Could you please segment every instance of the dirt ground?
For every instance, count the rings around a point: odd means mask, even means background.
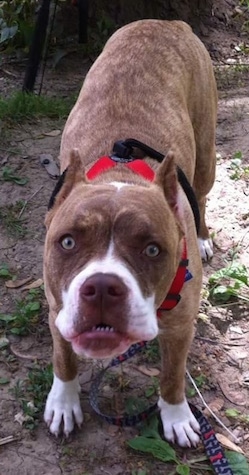
[[[217,168],[216,181],[208,201],[208,222],[214,237],[215,253],[212,261],[204,266],[204,287],[196,334],[189,360],[189,369],[194,377],[205,377],[201,389],[203,396],[224,423],[239,440],[239,445],[249,458],[249,427],[245,417],[230,419],[225,413],[226,409],[235,408],[245,415],[249,414],[248,382],[249,378],[249,316],[248,303],[234,302],[228,305],[214,306],[208,300],[208,278],[213,272],[226,266],[233,261],[249,265],[249,210],[248,205],[249,183],[249,110],[248,87],[249,61],[249,40],[241,31],[241,26],[232,15],[235,2],[228,2],[227,15],[217,20],[215,26],[205,29],[203,39],[213,57],[219,92],[219,112],[217,130]],[[15,441],[0,446],[0,475],[103,475],[141,475],[170,473],[174,467],[133,451],[127,447],[126,442],[139,432],[137,428],[118,428],[110,426],[93,413],[88,400],[88,391],[97,367],[90,362],[80,362],[82,394],[81,398],[85,419],[82,430],[77,430],[68,439],[51,437],[41,417],[39,425],[33,430],[27,429],[17,416],[21,411],[21,397],[17,390],[33,368],[45,368],[51,359],[51,339],[47,323],[47,309],[45,299],[41,296],[42,309],[37,328],[27,336],[20,336],[0,333],[0,439],[14,435]],[[24,187],[11,182],[1,181],[0,195],[1,209],[22,200],[27,201],[25,208],[20,210],[23,224],[27,231],[23,238],[9,236],[4,223],[0,223],[0,265],[7,264],[11,273],[22,279],[29,277],[34,281],[42,277],[42,257],[45,232],[43,222],[49,197],[56,183],[40,163],[40,154],[49,152],[56,161],[64,122],[45,119],[21,122],[17,126],[1,124],[0,164],[14,169],[18,175],[30,179]],[[55,69],[47,68],[44,83],[43,94],[65,96],[79,91],[89,63],[78,54],[65,56]],[[8,95],[22,84],[24,65],[10,62],[1,66],[0,88]],[[135,360],[124,365],[122,377],[127,379],[129,374],[129,396],[138,396],[138,386],[143,393],[150,384],[152,378],[136,371]],[[23,299],[27,292],[20,289],[8,289],[1,278],[0,296],[0,314],[10,314],[15,310],[16,300]],[[194,450],[178,450],[178,456],[185,460],[199,457],[205,453],[201,446]],[[242,161],[236,170],[237,179],[231,179],[235,172],[231,161],[240,151],[242,155]],[[140,364],[156,368],[160,367],[159,361],[146,361],[146,354],[139,358]],[[230,436],[209,416],[216,431],[225,435],[232,440]],[[209,472],[193,466],[190,474],[205,474]],[[192,400],[202,409],[202,402],[196,395]],[[114,401],[119,404],[117,391]]]

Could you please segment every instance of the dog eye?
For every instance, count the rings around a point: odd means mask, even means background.
[[[63,249],[68,250],[72,250],[75,246],[75,242],[71,235],[68,235],[61,239],[60,243],[63,248]]]
[[[160,249],[156,244],[152,243],[148,245],[147,245],[143,252],[146,256],[152,258],[157,257],[160,253]]]

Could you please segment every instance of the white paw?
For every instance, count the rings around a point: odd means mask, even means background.
[[[206,239],[198,238],[198,241],[199,249],[202,260],[206,261],[212,258],[213,256],[213,243],[211,238]]]
[[[161,418],[163,426],[165,439],[170,442],[175,443],[183,447],[189,447],[194,446],[196,447],[199,441],[199,435],[200,429],[199,424],[192,413],[190,409],[186,400],[179,404],[172,405],[163,400],[161,397],[159,397],[158,406],[161,412]]]
[[[78,381],[78,377],[68,382],[64,382],[54,374],[53,384],[47,399],[44,415],[44,419],[50,430],[50,432],[58,436],[62,422],[63,422],[63,431],[66,436],[73,430],[75,421],[80,428],[83,421],[83,416],[80,404],[79,394],[80,390],[80,386]]]

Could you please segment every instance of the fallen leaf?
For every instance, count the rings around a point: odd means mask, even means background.
[[[239,334],[243,334],[243,333],[242,329],[238,326],[233,326],[231,325],[229,329],[230,332],[238,333]]]
[[[224,404],[224,400],[221,398],[216,398],[208,404],[208,407],[215,413],[219,413],[222,408],[223,408]],[[203,412],[204,412],[205,415],[209,415],[211,413],[208,410],[208,408],[205,408]]]
[[[36,289],[34,288],[39,288],[43,283],[43,279],[40,278],[26,286],[21,289],[22,291],[27,290]]]
[[[113,437],[116,436],[119,430],[119,427],[118,426],[110,425],[109,425],[106,430],[109,435]]]
[[[236,384],[236,380],[232,380],[230,381],[220,381],[219,384],[222,391],[227,400],[228,400],[234,404],[240,406],[244,406],[247,402],[247,392],[246,390],[242,390],[238,383],[237,384],[235,388],[234,385]]]
[[[229,352],[230,358],[231,356],[234,360],[238,361],[236,360],[244,359],[248,357],[248,352],[244,350],[238,349],[234,349]]]
[[[28,415],[24,415],[24,413],[22,412],[17,413],[14,417],[14,421],[19,423],[22,426],[24,422],[26,422],[33,419],[32,418],[32,417]]]
[[[61,134],[61,130],[53,130],[49,132],[45,132],[44,135],[47,136],[55,137],[60,135]]]
[[[158,376],[160,373],[159,369],[155,368],[150,368],[143,365],[141,365],[136,368],[140,371],[140,372],[148,376],[154,377],[152,376]]]
[[[219,442],[226,448],[233,451],[243,454],[244,454],[243,450],[238,446],[227,438],[227,437],[222,434],[218,433],[216,433],[216,437]]]
[[[5,286],[8,288],[13,289],[21,287],[31,280],[32,280],[32,277],[29,277],[24,279],[18,280],[9,280],[5,282]]]

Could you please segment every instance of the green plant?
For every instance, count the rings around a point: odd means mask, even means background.
[[[130,415],[132,415],[142,411],[145,410],[148,405],[148,403],[145,398],[139,397],[129,396],[131,397],[128,397],[125,403],[125,412]]]
[[[14,277],[9,270],[9,268],[7,264],[3,263],[1,264],[0,265],[0,278],[8,279],[12,279]]]
[[[26,48],[30,43],[34,27],[34,19],[35,9],[37,5],[37,0],[4,0],[0,2],[0,45],[3,49],[10,48],[8,49],[21,48]]]
[[[9,167],[3,167],[2,172],[1,179],[2,181],[13,182],[18,185],[23,186],[28,182],[28,178],[22,178],[17,175],[15,171],[14,171]]]
[[[165,463],[171,463],[174,467],[171,472],[167,471],[168,475],[172,475],[176,474],[181,475],[189,475],[192,473],[192,469],[199,473],[203,471],[212,471],[206,456],[202,456],[191,459],[187,459],[185,454],[184,462],[179,458],[175,450],[165,441],[161,438],[158,429],[158,420],[156,415],[153,415],[148,421],[141,426],[140,435],[132,439],[127,442],[128,446],[134,450],[150,454],[155,458]],[[236,475],[248,475],[249,471],[249,467],[246,459],[244,455],[229,451],[226,451],[226,455],[230,464],[231,468]]]
[[[75,101],[75,96],[72,96],[65,99],[64,98],[52,97],[38,96],[34,94],[30,94],[18,91],[6,99],[0,96],[0,120],[19,121],[39,117],[47,117],[53,119],[59,119],[67,117]]]
[[[160,384],[159,383],[159,379],[156,377],[152,376],[151,379],[152,384],[145,389],[145,397],[148,398],[149,398],[154,395],[159,393],[159,388]]]
[[[147,343],[145,348],[142,351],[142,355],[144,355],[147,363],[154,363],[160,361],[160,351],[158,339],[157,338]]]
[[[99,54],[102,50],[106,42],[118,26],[113,21],[105,12],[101,11],[97,13],[99,19],[94,26],[90,26],[89,31],[89,43],[87,47],[88,52],[92,54]]]
[[[196,384],[197,387],[200,388],[204,386],[206,382],[207,379],[205,375],[204,374],[200,374],[200,375],[195,377],[194,380]],[[190,387],[188,388],[187,389],[187,397],[193,397],[196,393],[196,389],[194,387]]]
[[[240,2],[239,2],[241,6],[245,6],[245,7],[249,8],[249,0],[240,0]]]
[[[147,475],[147,471],[142,469],[137,469],[139,470],[132,470],[131,475]]]
[[[231,409],[227,409],[225,412],[226,416],[230,418],[234,419],[239,422],[241,423],[248,424],[249,422],[249,414],[244,414],[240,411],[238,409],[232,408]]]
[[[35,328],[39,320],[40,308],[41,307],[39,299],[41,295],[40,290],[33,289],[35,290],[30,290],[25,298],[16,302],[16,306],[14,312],[11,314],[0,314],[0,326],[8,331],[13,334],[20,335],[22,336],[31,333]]]
[[[200,462],[206,461],[206,457],[200,457],[197,459],[190,460],[182,462],[178,457],[175,450],[170,445],[170,444],[161,438],[158,429],[158,419],[156,415],[153,415],[147,422],[143,424],[140,430],[140,435],[128,441],[128,446],[135,450],[142,452],[151,454],[155,458],[161,460],[162,462],[169,463],[169,462],[174,464],[175,468],[171,473],[171,475],[175,473],[181,475],[190,475],[190,467],[195,463],[197,467]],[[203,465],[198,468],[208,469],[209,467]]]
[[[247,165],[243,165],[242,163],[243,159],[243,155],[241,151],[237,151],[233,156],[230,163],[230,168],[233,172],[229,175],[231,179],[236,181],[240,179],[244,179],[245,180],[249,179],[249,166]]]
[[[31,370],[29,371],[27,379],[22,381],[18,380],[14,386],[9,390],[20,403],[23,414],[23,423],[26,428],[32,430],[36,428],[44,408],[46,397],[52,384],[53,374],[52,364],[45,366],[36,366]]]
[[[212,302],[221,304],[226,303],[230,300],[235,298],[243,301],[249,302],[248,290],[249,284],[249,276],[247,267],[245,265],[235,262],[233,262],[226,267],[225,267],[213,273],[209,279],[209,297]]]
[[[0,207],[0,220],[2,224],[5,228],[8,235],[15,238],[22,238],[26,235],[27,231],[23,224],[23,220],[18,217],[24,205],[24,201],[20,200],[13,204],[9,205]]]
[[[30,396],[32,396],[34,403],[40,413],[44,409],[44,402],[52,384],[53,376],[53,368],[51,363],[45,367],[36,366],[28,373],[27,390]]]

